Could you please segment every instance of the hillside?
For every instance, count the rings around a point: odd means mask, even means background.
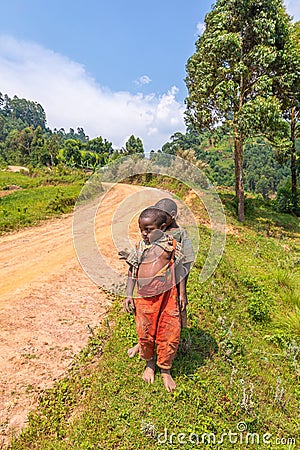
[[[235,220],[233,195],[229,192],[220,194],[226,209],[228,234],[225,251],[221,262],[213,275],[205,284],[199,284],[198,279],[210,241],[210,232],[204,221],[199,225],[201,239],[198,259],[191,273],[188,285],[189,301],[189,327],[183,331],[180,351],[174,365],[173,373],[178,387],[173,394],[165,393],[158,373],[152,386],[145,385],[141,379],[143,364],[139,359],[129,360],[126,351],[136,340],[133,318],[124,313],[121,299],[115,297],[107,320],[91,338],[87,347],[77,358],[67,376],[43,394],[36,412],[31,414],[28,425],[19,438],[12,442],[10,449],[67,449],[71,448],[140,449],[155,449],[164,443],[164,448],[190,448],[203,445],[207,448],[231,449],[257,448],[259,439],[260,448],[299,448],[299,419],[298,408],[300,399],[299,380],[300,373],[299,350],[300,340],[299,257],[300,243],[299,220],[289,215],[276,213],[263,200],[247,199],[247,222],[243,226]],[[189,203],[200,218],[204,215],[200,205],[187,193]]]

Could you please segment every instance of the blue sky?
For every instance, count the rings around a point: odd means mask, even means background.
[[[113,142],[114,146],[121,147],[131,134],[141,137],[147,151],[160,148],[174,132],[186,130],[183,119],[184,99],[187,94],[184,81],[186,60],[193,54],[196,40],[206,13],[211,9],[212,1],[178,0],[153,0],[147,3],[134,0],[76,0],[55,0],[44,2],[37,0],[10,0],[1,4],[0,57],[0,91],[11,96],[15,94],[41,103],[46,111],[49,127],[65,128],[83,126],[90,138],[100,135]],[[300,20],[300,1],[286,0],[287,10],[296,20]]]

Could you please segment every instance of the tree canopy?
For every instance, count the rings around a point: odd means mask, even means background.
[[[198,130],[211,130],[218,125],[226,123],[232,131],[234,138],[235,185],[238,202],[238,212],[239,220],[244,221],[243,145],[246,138],[259,134],[267,134],[282,127],[282,106],[274,88],[287,88],[292,82],[289,76],[293,71],[293,67],[285,56],[289,45],[292,28],[291,20],[285,11],[282,0],[219,0],[205,18],[206,29],[196,42],[196,53],[188,60],[186,82],[189,94],[186,100],[187,108],[186,121]]]
[[[24,99],[19,99],[16,95],[12,99],[0,93],[0,165],[13,164],[13,165],[50,166],[62,164],[75,168],[81,168],[94,171],[98,166],[104,166],[112,159],[118,158],[124,154],[137,154],[144,155],[143,143],[140,138],[131,135],[125,145],[125,149],[115,150],[111,142],[101,136],[90,139],[81,126],[76,129],[70,128],[68,132],[63,128],[52,130],[46,127],[46,115],[42,106],[35,102]]]
[[[21,130],[27,127],[37,128],[39,126],[44,132],[46,129],[46,114],[43,108],[39,103],[17,97],[16,94],[13,98],[9,98],[8,95],[0,93],[0,139],[2,140],[6,138],[10,131],[15,130],[13,129]]]

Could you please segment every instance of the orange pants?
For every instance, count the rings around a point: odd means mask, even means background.
[[[158,295],[144,298],[140,297],[136,298],[135,305],[135,318],[138,337],[140,350],[140,357],[146,361],[151,360],[154,356],[154,348],[156,343],[157,359],[157,365],[161,368],[166,369],[170,369],[174,358],[176,354],[180,338],[180,328],[181,330],[180,315],[176,286],[173,286],[171,289]]]

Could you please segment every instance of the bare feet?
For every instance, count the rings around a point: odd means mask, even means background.
[[[172,392],[176,387],[176,384],[172,377],[170,373],[170,370],[165,369],[161,369],[161,375],[163,379],[163,382],[165,387],[168,392]]]
[[[130,348],[127,352],[130,358],[134,357],[139,351],[139,344],[136,344],[134,347]]]
[[[150,383],[152,384],[154,381],[154,379],[155,363],[153,359],[149,361],[147,361],[146,366],[146,368],[143,374],[142,378],[145,382]]]

